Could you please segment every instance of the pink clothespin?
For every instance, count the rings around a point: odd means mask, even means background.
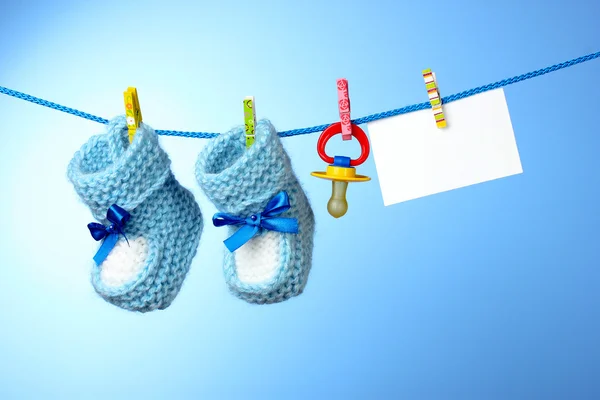
[[[350,112],[350,103],[348,87],[348,82],[346,78],[341,78],[337,80],[338,103],[338,107],[340,116],[342,130],[341,135],[343,140],[352,140],[352,130]]]

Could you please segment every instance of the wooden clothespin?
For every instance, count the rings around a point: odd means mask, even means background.
[[[142,115],[136,88],[134,87],[129,87],[124,93],[124,100],[126,112],[127,125],[128,129],[130,143],[133,141],[136,131],[142,121]]]
[[[256,113],[255,109],[254,98],[253,96],[248,96],[243,100],[244,114],[245,125],[246,147],[248,149],[253,145],[255,141]]]
[[[350,112],[350,103],[348,86],[348,82],[346,78],[337,79],[338,107],[341,123],[342,132],[341,133],[342,138],[344,141],[352,139],[352,130]]]
[[[432,108],[437,127],[441,129],[446,127],[447,123],[443,112],[441,98],[438,88],[435,75],[430,69],[426,69],[422,71],[422,72],[429,98]]]

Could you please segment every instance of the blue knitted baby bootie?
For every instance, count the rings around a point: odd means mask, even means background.
[[[87,225],[95,240],[104,240],[94,259],[97,265],[92,270],[92,283],[97,293],[110,303],[127,310],[143,312],[168,308],[180,290],[198,246],[203,226],[201,212],[191,192],[181,186],[171,172],[169,158],[159,144],[157,135],[153,129],[142,123],[130,145],[125,117],[121,116],[109,122],[106,134],[93,136],[75,155],[68,168],[68,177],[83,202],[88,206],[97,222]]]
[[[280,302],[302,293],[306,284],[312,261],[313,240],[315,225],[313,212],[307,198],[292,169],[290,160],[281,143],[275,129],[269,121],[263,120],[257,124],[255,132],[255,143],[246,150],[244,128],[236,128],[211,140],[201,152],[196,167],[196,175],[200,186],[219,211],[212,219],[216,226],[228,225],[231,237],[225,241],[227,248],[224,260],[224,272],[229,289],[238,297],[248,302],[262,304]]]

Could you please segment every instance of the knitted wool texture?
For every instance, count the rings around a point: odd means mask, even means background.
[[[315,225],[314,216],[311,206],[293,171],[289,157],[285,151],[275,129],[268,120],[262,120],[257,124],[255,132],[255,143],[246,150],[244,128],[238,127],[209,141],[199,156],[196,167],[196,176],[200,186],[206,195],[219,211],[244,218],[263,211],[268,202],[280,191],[285,190],[289,197],[291,208],[277,217],[297,218],[299,227],[297,234],[261,230],[257,236],[233,253],[225,249],[224,266],[224,275],[229,288],[236,296],[248,302],[260,304],[281,302],[302,293],[306,284],[312,261],[313,241]],[[227,232],[232,235],[239,227],[229,226]],[[272,273],[264,272],[270,268],[267,263],[275,262]],[[241,264],[250,267],[251,271],[241,271]]]
[[[197,249],[203,227],[201,212],[191,192],[181,186],[171,172],[169,157],[159,145],[157,135],[152,128],[144,124],[138,128],[133,142],[129,144],[125,116],[120,116],[109,122],[106,134],[94,136],[75,154],[68,168],[68,177],[81,199],[90,209],[94,218],[106,226],[110,224],[106,219],[107,210],[114,203],[131,213],[131,219],[125,224],[124,232],[131,246],[129,246],[121,235],[117,245],[102,264],[92,269],[92,283],[97,293],[110,303],[127,310],[143,312],[167,308],[179,292]],[[140,263],[139,271],[127,281],[117,286],[103,279],[102,270],[109,262],[124,270],[131,270],[131,266],[123,264],[134,262]],[[133,257],[120,257],[117,250],[126,248],[132,251],[145,252]]]

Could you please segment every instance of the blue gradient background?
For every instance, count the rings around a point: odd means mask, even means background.
[[[326,213],[331,184],[308,175],[325,167],[315,152],[317,134],[282,139],[314,207],[317,221],[313,269],[304,295],[282,304],[251,307],[227,292],[221,269],[224,233],[208,222],[215,210],[196,185],[192,169],[205,140],[161,137],[179,181],[195,193],[208,223],[190,274],[178,298],[168,310],[142,315],[119,310],[96,296],[89,281],[89,263],[97,245],[86,230],[91,214],[78,200],[66,177],[66,166],[75,151],[92,135],[103,131],[102,125],[6,96],[0,96],[0,238],[0,399],[296,399],[591,399],[600,397],[599,206],[600,173],[597,85],[600,61],[594,61],[506,88],[506,95],[525,174],[384,208],[372,156],[358,172],[374,177],[372,182],[349,186],[349,214],[337,221]],[[259,118],[268,117],[281,131],[337,121],[335,78],[348,77],[354,118],[427,100],[420,71],[430,66],[436,73],[443,96],[600,50],[599,3],[595,1],[524,2],[441,1],[436,3],[388,1],[120,2],[0,2],[0,85],[108,118],[122,112],[122,91],[129,86],[138,87],[145,122],[158,129],[222,132],[242,122],[242,97],[255,95]],[[327,149],[357,157],[359,145],[337,139]]]

